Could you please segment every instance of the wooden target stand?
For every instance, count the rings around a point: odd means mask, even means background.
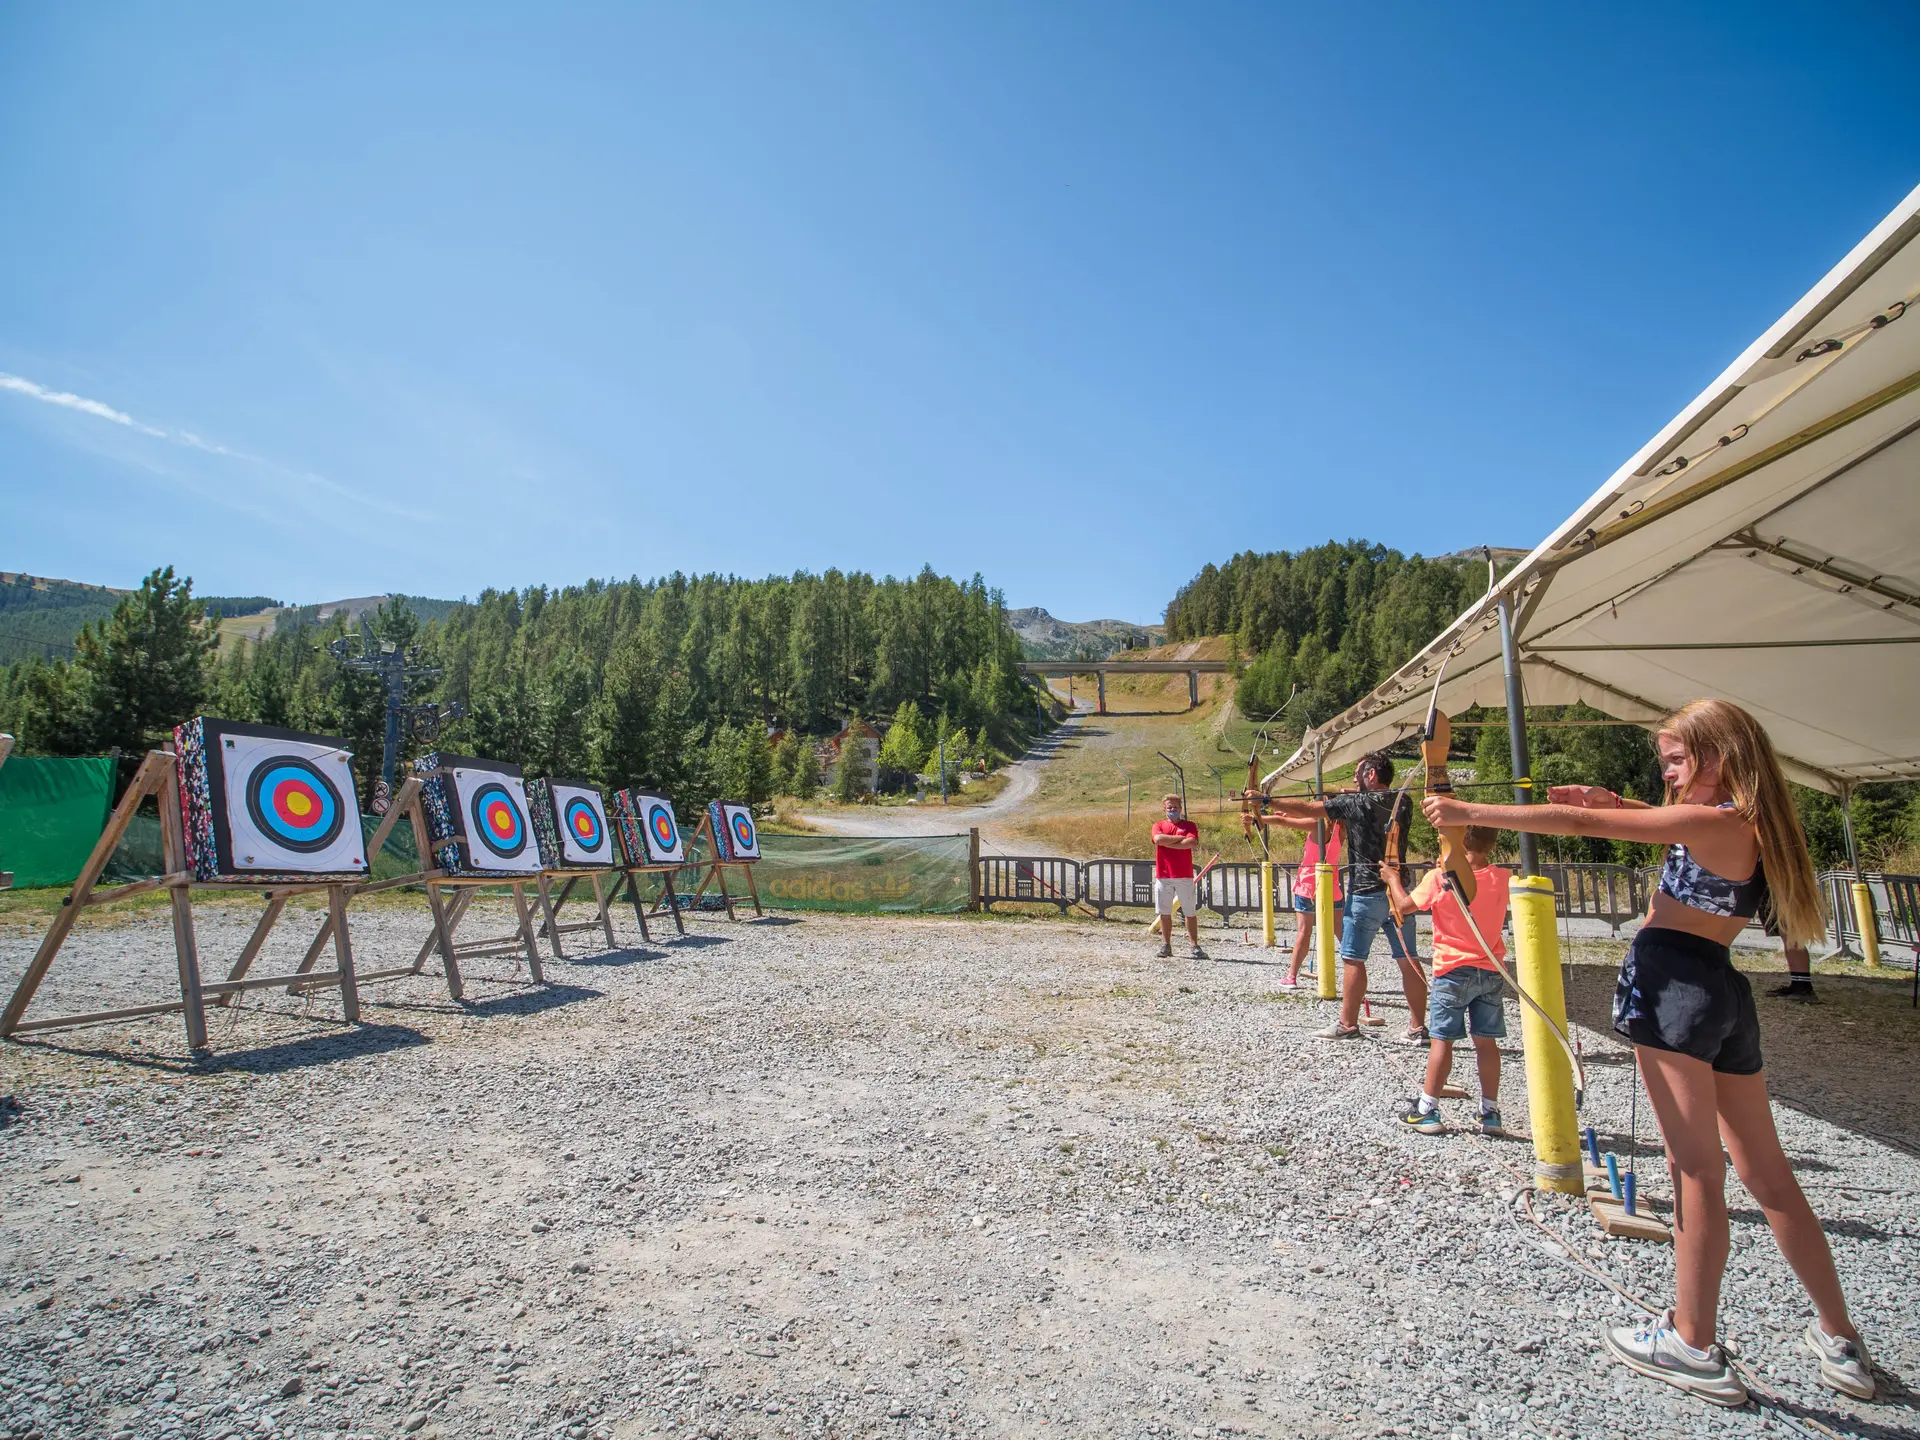
[[[351,895],[405,881],[367,885],[356,880],[271,881],[225,880],[196,881],[189,869],[176,773],[177,757],[171,747],[147,753],[0,1017],[0,1037],[169,1013],[182,1013],[190,1049],[208,1049],[204,999],[211,994],[224,1004],[240,992],[299,982],[299,989],[339,988],[346,1021],[359,1020],[358,982],[375,976],[355,974],[345,910]],[[160,889],[168,890],[180,993],[178,1000],[27,1020],[26,1012],[83,910]],[[262,894],[268,905],[227,979],[208,983],[201,977],[190,890],[197,888]],[[253,977],[246,974],[294,894],[326,894],[327,919],[296,975]],[[142,801],[153,796],[160,810],[163,874],[102,891],[96,885]],[[336,967],[325,972],[313,969],[329,937],[333,940]],[[388,826],[383,825],[367,853],[376,853]]]
[[[538,931],[547,938],[555,960],[566,960],[561,941],[561,935],[601,930],[609,950],[619,948],[608,909],[612,900],[617,898],[620,886],[620,870],[613,865],[565,869],[543,870],[537,879],[537,893],[543,919]],[[594,919],[561,923],[559,915],[581,879],[590,880],[596,912]],[[564,882],[555,895],[553,886],[556,880]],[[614,877],[614,884],[607,888],[605,881],[608,876]],[[646,929],[642,919],[643,938]]]
[[[379,973],[383,976],[421,974],[434,951],[439,951],[450,997],[457,1002],[464,1000],[464,983],[460,961],[516,953],[526,964],[535,984],[546,984],[526,887],[544,878],[538,873],[455,874],[434,866],[390,884],[421,884],[428,896],[434,924],[411,965]],[[518,924],[506,935],[461,942],[454,936],[481,888],[506,888],[512,895]],[[417,851],[423,860],[432,855],[435,842],[430,838],[422,794],[425,781],[442,772],[407,777],[388,814],[388,824],[404,809],[413,827]],[[451,900],[442,891],[453,891]]]
[[[709,813],[703,815],[694,838],[705,837],[710,858],[704,865],[704,871],[691,900],[697,903],[710,884],[716,884],[730,921],[737,920],[733,900],[726,887],[725,870],[732,867],[743,872],[757,918],[763,918],[765,913],[759,900],[753,874],[753,862],[721,859],[722,851],[712,827],[712,819]]]
[[[662,864],[644,863],[620,866],[617,873],[624,874],[628,897],[633,907],[644,943],[652,943],[648,922],[649,912],[656,917],[670,913],[679,935],[684,937],[687,932],[672,877],[687,866],[680,864]],[[641,893],[640,878],[643,874],[659,876],[660,892],[653,902],[650,911]],[[620,886],[616,883],[612,896],[617,898]]]

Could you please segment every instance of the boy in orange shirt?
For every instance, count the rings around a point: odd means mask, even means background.
[[[1407,1127],[1424,1134],[1439,1134],[1446,1128],[1438,1114],[1438,1100],[1451,1070],[1453,1042],[1472,1036],[1480,1082],[1480,1129],[1488,1135],[1505,1134],[1498,1108],[1500,1041],[1506,1033],[1502,976],[1483,951],[1457,901],[1437,869],[1425,876],[1409,897],[1394,866],[1381,868],[1397,913],[1431,910],[1433,971],[1427,1021],[1431,1040],[1422,1096],[1407,1103],[1399,1118]],[[1506,958],[1501,936],[1507,910],[1510,871],[1490,864],[1498,832],[1486,827],[1468,827],[1463,843],[1476,883],[1471,916],[1497,957]]]

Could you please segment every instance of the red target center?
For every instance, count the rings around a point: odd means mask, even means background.
[[[502,803],[497,803],[489,808],[488,821],[495,833],[503,838],[510,836],[515,828],[514,818],[510,807]]]
[[[273,798],[273,804],[276,815],[291,826],[304,827],[312,823],[315,816],[322,808],[321,798],[311,786],[297,782],[285,782],[276,788]]]

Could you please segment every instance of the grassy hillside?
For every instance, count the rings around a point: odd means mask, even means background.
[[[1032,853],[1143,858],[1152,855],[1149,828],[1159,817],[1161,796],[1178,789],[1174,772],[1157,751],[1184,767],[1189,813],[1202,830],[1203,860],[1219,849],[1230,859],[1257,858],[1242,835],[1236,793],[1245,784],[1247,756],[1256,728],[1234,711],[1231,676],[1201,675],[1199,707],[1188,711],[1186,675],[1109,678],[1109,715],[1088,715],[1074,723],[1057,757],[1044,768],[1038,791],[1022,813],[1020,833],[1031,841]],[[1141,659],[1230,659],[1231,641],[1219,636],[1152,648]],[[1302,847],[1300,833],[1275,829],[1271,841],[1275,858],[1297,858]],[[1259,759],[1262,774],[1293,750],[1294,739],[1276,735]],[[1075,698],[1091,699],[1094,691],[1089,681],[1075,684]],[[1128,776],[1132,776],[1132,815],[1127,819]],[[1058,681],[1054,693],[1066,697],[1066,681]]]
[[[107,617],[125,591],[75,582],[0,571],[0,665],[28,658],[61,659],[71,655],[73,639],[86,624]]]

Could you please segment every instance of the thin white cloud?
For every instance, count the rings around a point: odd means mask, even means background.
[[[123,412],[116,410],[102,402],[67,392],[53,390],[21,377],[0,372],[0,389],[15,392],[46,403],[74,410],[130,428],[158,438],[170,438],[165,431],[142,424]]]
[[[298,471],[268,459],[224,446],[186,430],[168,430],[145,424],[103,402],[67,392],[56,391],[25,378],[0,371],[0,391],[10,391],[40,401],[83,413],[170,443],[241,462],[293,482],[295,486],[326,491],[333,496],[409,521],[424,521],[429,517],[382,498],[369,496],[310,471]]]

